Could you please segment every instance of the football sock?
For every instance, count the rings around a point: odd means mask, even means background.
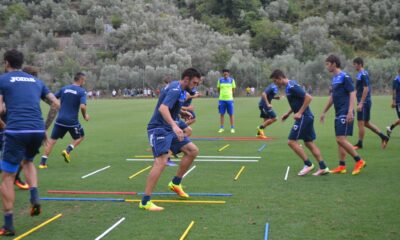
[[[48,157],[47,156],[43,156],[42,155],[40,164],[45,165],[47,161]]]
[[[12,231],[14,230],[13,223],[13,214],[11,213],[5,213],[4,216],[4,220],[5,224],[4,227],[9,230],[13,230]]]
[[[150,202],[150,196],[148,195],[144,195],[142,199],[142,205],[146,205],[149,200]]]
[[[183,178],[180,178],[176,176],[175,176],[172,181],[173,184],[178,185],[181,183],[182,179]]]
[[[383,140],[387,137],[381,132],[378,134],[382,140]]]
[[[310,160],[308,158],[305,162],[304,160],[304,164],[309,167],[313,165],[312,164]]]
[[[325,169],[326,167],[326,165],[324,161],[322,159],[320,162],[319,160],[319,165],[320,169]]]
[[[357,162],[361,160],[361,157],[357,155],[357,156],[354,157],[354,160]]]
[[[71,144],[67,146],[69,147],[66,148],[67,153],[69,154],[74,148],[75,147]]]
[[[30,189],[30,193],[31,197],[30,200],[31,204],[38,204],[39,202],[39,195],[37,187],[31,187]]]
[[[340,160],[339,162],[339,166],[345,166],[346,165],[345,162],[346,161]]]
[[[260,124],[259,129],[264,129],[265,128],[262,124],[261,126]]]
[[[223,129],[224,129],[224,125],[221,125],[220,128]]]

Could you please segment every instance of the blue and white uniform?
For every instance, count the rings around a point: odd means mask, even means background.
[[[260,116],[260,118],[268,119],[272,119],[276,118],[276,115],[272,108],[268,107],[266,102],[265,102],[263,97],[262,96],[259,102]],[[265,93],[268,100],[271,103],[274,98],[278,93],[279,91],[277,86],[273,83],[272,83],[264,89],[264,93]]]
[[[360,103],[364,89],[364,87],[368,87],[368,93],[363,103],[363,107],[361,111],[357,111],[357,120],[365,121],[369,121],[370,119],[370,113],[372,104],[371,99],[371,90],[368,71],[364,70],[362,70],[357,74],[356,79],[356,87],[357,93],[356,91],[357,102]]]
[[[397,75],[395,79],[394,78],[392,88],[396,93],[396,97],[395,101],[396,105],[396,110],[399,120],[400,118],[400,75]]]
[[[13,173],[17,172],[19,165],[22,160],[32,161],[37,153],[44,139],[45,133],[45,125],[42,117],[42,113],[40,107],[40,100],[45,98],[50,92],[43,82],[31,75],[21,71],[14,71],[0,75],[0,92],[7,109],[7,124],[4,135],[3,158],[1,162],[1,169],[6,172]]]

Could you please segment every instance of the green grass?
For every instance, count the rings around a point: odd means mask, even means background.
[[[400,215],[399,160],[400,136],[399,129],[395,129],[387,150],[381,150],[378,137],[367,131],[363,150],[358,151],[369,164],[359,176],[341,175],[297,177],[297,172],[303,165],[286,144],[289,131],[293,122],[291,117],[285,123],[277,122],[265,131],[267,135],[275,137],[261,153],[262,159],[259,163],[248,163],[238,182],[232,179],[243,163],[196,163],[197,167],[184,181],[187,192],[212,192],[233,193],[233,197],[222,198],[192,197],[198,199],[227,200],[225,205],[158,204],[166,208],[164,212],[152,213],[139,210],[136,203],[92,202],[43,202],[43,214],[35,218],[28,217],[28,192],[17,190],[15,213],[15,229],[21,234],[58,213],[63,213],[63,217],[25,239],[94,239],[122,217],[126,217],[125,221],[109,234],[105,239],[178,239],[192,220],[196,222],[187,239],[263,239],[265,222],[270,223],[270,239],[400,239]],[[88,109],[91,116],[90,122],[83,123],[87,137],[83,143],[72,152],[72,163],[65,164],[60,153],[70,141],[69,137],[59,141],[49,159],[49,169],[39,171],[40,196],[63,197],[59,195],[46,194],[47,190],[137,191],[143,192],[147,175],[145,173],[128,181],[128,176],[150,164],[143,162],[126,162],[125,158],[146,154],[147,140],[146,125],[154,109],[155,100],[98,100],[89,102]],[[238,98],[235,103],[237,136],[254,136],[256,126],[260,123],[258,108],[258,98]],[[194,136],[218,136],[217,99],[200,99],[194,101],[198,121],[194,126]],[[230,155],[255,156],[260,155],[257,151],[263,142],[216,142],[194,141],[199,146],[201,155]],[[324,125],[316,121],[317,144],[330,168],[336,167],[338,158],[333,128],[333,112],[332,108]],[[389,108],[390,97],[374,97],[372,121],[382,129],[395,119],[395,111]],[[174,175],[176,168],[168,167],[164,172],[155,191],[167,191],[167,184]],[[310,105],[317,119],[327,99],[316,97]],[[273,102],[276,113],[280,116],[288,109],[287,100]],[[112,167],[104,171],[83,180],[81,176],[108,165]],[[288,165],[292,168],[286,183],[283,179]],[[227,143],[231,146],[220,154],[216,150]],[[348,158],[348,167],[351,172],[354,164],[352,159]],[[177,199],[173,195],[163,199]],[[351,142],[355,142],[358,137],[351,137]],[[231,136],[230,132],[221,135]]]

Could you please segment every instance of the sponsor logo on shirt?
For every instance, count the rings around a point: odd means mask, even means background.
[[[77,93],[77,91],[69,89],[67,89],[63,92],[66,93],[71,93],[76,95]]]
[[[11,83],[18,82],[35,82],[37,81],[33,78],[21,77],[11,77],[10,81]]]

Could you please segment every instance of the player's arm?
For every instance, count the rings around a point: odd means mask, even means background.
[[[349,105],[349,109],[346,117],[346,121],[349,123],[353,121],[354,119],[354,112],[353,114],[354,108],[354,104],[356,100],[356,95],[355,91],[351,91],[353,92],[350,92]]]
[[[267,95],[264,91],[262,94],[262,98],[265,103],[267,107],[271,108],[272,106],[270,102],[268,100]]]
[[[194,111],[194,106],[192,105],[188,105],[190,106],[183,106],[181,107],[181,111]]]
[[[55,96],[54,94],[50,92],[50,93],[47,94],[43,100],[43,101],[47,103],[50,107],[45,124],[45,128],[46,130],[50,127],[54,120],[57,114],[60,107],[60,105],[59,101]]]
[[[180,141],[184,140],[183,139],[183,131],[178,127],[176,123],[173,119],[170,113],[169,108],[168,106],[163,103],[164,104],[161,104],[158,110],[162,116],[165,121],[170,125]]]
[[[291,108],[290,110],[281,117],[281,121],[285,121],[290,115],[293,111],[292,110]]]
[[[5,105],[3,100],[3,96],[1,94],[0,96],[0,115],[3,115],[5,112]],[[4,129],[6,126],[6,125],[2,119],[0,119],[0,129]]]
[[[80,107],[81,113],[83,117],[86,121],[89,121],[90,117],[88,113],[87,115],[87,105],[85,104],[80,104]]]
[[[323,112],[320,117],[320,121],[323,123],[325,119],[326,114],[330,108],[333,104],[333,99],[331,94],[328,99],[328,101],[323,111]]]
[[[294,117],[296,120],[301,119],[302,116],[304,112],[307,108],[311,102],[312,100],[312,96],[310,94],[306,93],[304,97],[304,101],[302,106],[299,110],[294,116]]]

